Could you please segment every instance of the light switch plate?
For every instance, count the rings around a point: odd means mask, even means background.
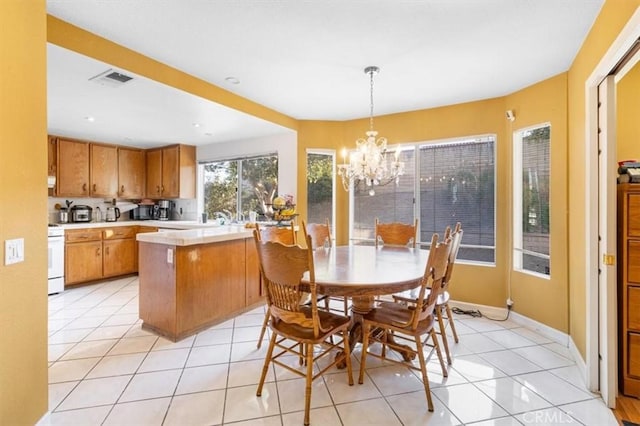
[[[173,262],[173,249],[169,248],[167,250],[167,262],[168,264],[172,264]]]
[[[5,240],[5,265],[15,264],[24,261],[24,238],[19,238],[17,239]]]

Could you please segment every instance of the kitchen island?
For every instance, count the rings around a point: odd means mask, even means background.
[[[217,324],[264,303],[262,295],[257,255],[252,230],[240,225],[228,225],[209,228],[138,234],[137,239],[139,246],[139,314],[143,322],[142,327],[175,341],[182,339],[212,325]]]

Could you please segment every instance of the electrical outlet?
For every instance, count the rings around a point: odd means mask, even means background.
[[[167,250],[167,263],[169,264],[173,264],[173,249],[169,248]]]
[[[514,301],[510,298],[508,298],[506,302],[508,308],[511,309],[513,307],[514,303]]]
[[[5,240],[5,265],[15,264],[24,261],[24,238],[19,238],[17,239]]]

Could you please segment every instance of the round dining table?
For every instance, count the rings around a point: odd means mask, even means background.
[[[352,323],[349,339],[352,348],[362,337],[362,316],[373,309],[375,296],[391,294],[415,288],[420,285],[425,272],[429,251],[416,248],[389,246],[376,247],[372,246],[349,245],[315,249],[314,254],[314,268],[317,293],[330,296],[346,296],[352,298]],[[303,285],[309,283],[309,276],[307,272],[301,281]],[[404,354],[406,360],[408,355]]]

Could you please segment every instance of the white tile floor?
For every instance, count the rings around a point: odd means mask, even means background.
[[[255,395],[267,344],[257,351],[256,343],[264,313],[262,307],[175,343],[142,330],[138,316],[138,279],[131,277],[70,290],[49,297],[49,413],[40,420],[39,425],[300,425],[303,419],[304,381],[286,370],[271,367],[261,398]],[[461,343],[452,345],[454,359],[447,378],[443,377],[436,359],[430,359],[428,366],[436,411],[428,412],[419,372],[372,358],[368,359],[364,385],[357,385],[360,349],[353,354],[355,386],[348,386],[344,370],[331,370],[313,384],[311,422],[315,425],[448,425],[467,424],[490,425],[552,424],[616,425],[614,417],[597,396],[587,391],[567,349],[545,337],[510,321],[498,322],[461,316],[456,318]]]

